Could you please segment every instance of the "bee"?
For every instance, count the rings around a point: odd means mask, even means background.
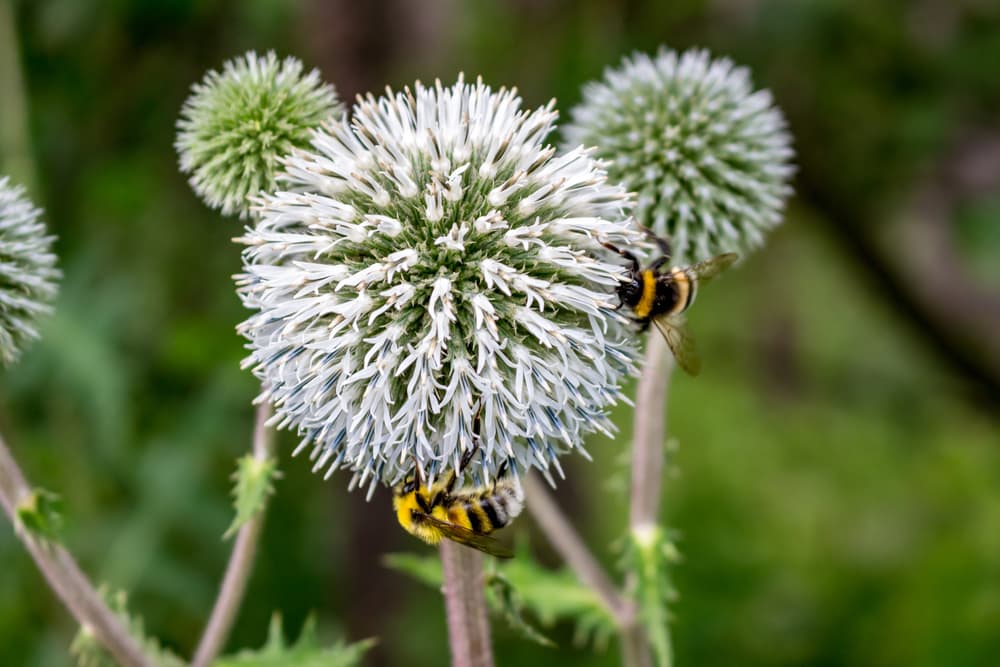
[[[683,314],[694,302],[698,287],[734,263],[738,256],[734,253],[721,254],[690,266],[662,270],[671,257],[668,241],[650,234],[663,254],[644,269],[634,254],[608,243],[602,244],[608,249],[618,254],[630,262],[629,280],[618,286],[619,308],[628,305],[641,331],[645,331],[652,322],[664,336],[679,366],[694,377],[700,370],[700,360],[693,340],[687,332]]]
[[[484,486],[455,488],[458,478],[478,448],[478,416],[474,428],[477,445],[463,457],[458,473],[453,470],[444,478],[428,486],[423,484],[416,470],[393,489],[393,506],[400,525],[409,533],[431,545],[435,545],[445,538],[500,558],[511,558],[513,554],[511,550],[491,536],[493,532],[510,524],[523,511],[524,495],[518,480],[505,473],[505,464],[493,484]]]

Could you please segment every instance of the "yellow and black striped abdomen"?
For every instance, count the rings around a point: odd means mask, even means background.
[[[697,279],[688,269],[674,268],[669,274],[668,284],[671,291],[669,307],[661,314],[679,314],[688,309],[694,301],[697,289]]]
[[[478,534],[489,534],[510,524],[520,513],[523,507],[523,495],[520,486],[507,480],[499,480],[492,489],[471,491],[467,493],[460,492],[454,495],[451,511],[462,515],[460,521],[454,521],[466,525],[470,530]]]

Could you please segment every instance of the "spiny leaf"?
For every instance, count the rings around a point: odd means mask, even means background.
[[[315,619],[311,616],[307,618],[295,643],[289,645],[285,638],[281,616],[277,613],[272,616],[267,639],[263,647],[258,650],[244,650],[232,656],[223,657],[213,662],[213,667],[353,667],[359,664],[361,659],[374,643],[371,639],[351,644],[340,642],[331,647],[322,648],[317,637]]]
[[[21,527],[36,537],[48,541],[55,541],[59,539],[63,523],[62,511],[63,503],[58,495],[41,488],[36,488],[18,504],[16,510],[17,518]]]
[[[666,533],[661,527],[655,525],[639,530],[631,530],[627,536],[623,564],[624,569],[634,575],[634,586],[630,592],[635,598],[639,612],[639,619],[646,631],[658,666],[668,667],[672,666],[672,649],[668,625],[670,618],[668,607],[676,596],[669,578],[669,566],[678,559],[678,552]]]
[[[590,643],[601,650],[605,648],[609,639],[616,631],[614,618],[594,591],[579,582],[575,575],[567,569],[551,570],[543,567],[533,560],[526,549],[521,549],[516,558],[500,566],[503,573],[520,595],[526,609],[530,610],[543,626],[550,627],[562,619],[575,622],[574,644],[581,645]]]
[[[614,619],[594,592],[579,582],[569,570],[550,570],[536,564],[526,549],[519,549],[517,558],[495,565],[495,573],[501,575],[511,589],[517,593],[521,609],[529,612],[545,627],[552,627],[557,621],[567,620],[576,623],[574,643],[584,644],[591,640],[596,647],[603,648],[615,631]],[[384,562],[387,566],[407,574],[424,583],[437,588],[442,584],[441,561],[437,557],[409,554],[393,554],[385,557]],[[492,609],[506,617],[506,611],[493,586],[488,586],[487,599]]]
[[[524,617],[524,604],[522,598],[504,575],[498,571],[486,575],[486,585],[492,592],[492,599],[496,602],[495,606],[507,622],[510,627],[523,637],[544,646],[555,648],[556,644],[533,626]]]
[[[140,644],[145,654],[151,658],[157,667],[184,667],[184,661],[161,646],[157,640],[146,636],[142,617],[130,615],[127,608],[127,595],[123,590],[111,594],[103,587],[99,592],[115,615],[120,619],[131,636]],[[89,628],[81,626],[71,644],[70,653],[75,659],[77,667],[118,667],[118,663],[97,639]]]
[[[238,460],[237,469],[233,476],[235,483],[233,493],[236,515],[223,537],[228,539],[265,507],[268,497],[274,492],[273,481],[281,475],[276,468],[276,460],[270,458],[262,460],[248,454]]]

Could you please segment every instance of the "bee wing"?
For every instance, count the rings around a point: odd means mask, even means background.
[[[665,315],[653,319],[654,323],[663,335],[674,356],[676,361],[681,368],[691,376],[697,376],[700,370],[700,359],[693,339],[687,332],[683,317],[679,315]]]
[[[705,283],[733,264],[738,258],[737,253],[725,253],[697,263],[687,269],[694,274],[700,283]]]
[[[459,543],[499,558],[512,558],[514,554],[511,550],[493,537],[476,533],[463,527],[437,518],[430,515],[420,513],[420,519],[440,530],[445,537]]]

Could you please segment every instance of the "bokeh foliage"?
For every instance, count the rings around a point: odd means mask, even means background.
[[[230,546],[220,538],[232,518],[229,491],[233,462],[249,448],[255,381],[237,367],[244,353],[233,326],[244,317],[229,277],[238,270],[237,224],[200,206],[175,166],[174,122],[191,83],[232,55],[271,48],[318,66],[349,100],[359,91],[464,72],[520,88],[530,106],[556,95],[563,110],[579,99],[579,85],[633,49],[706,47],[748,66],[788,114],[802,164],[800,198],[766,248],[704,292],[690,318],[706,359],[701,378],[673,380],[669,416],[677,445],[664,509],[683,559],[674,568],[674,647],[677,665],[781,665],[976,666],[990,664],[1000,652],[1000,440],[996,406],[928,338],[859,260],[851,239],[881,227],[964,135],[993,131],[1000,116],[1000,9],[988,2],[821,0],[569,2],[303,2],[41,0],[16,3],[39,185],[29,195],[45,209],[66,279],[41,340],[0,383],[0,426],[34,482],[61,495],[65,505],[64,538],[94,578],[130,592],[129,604],[172,652],[190,654],[210,605]],[[346,492],[343,474],[325,483],[289,454],[294,438],[286,435],[260,559],[230,648],[261,646],[274,608],[296,629],[315,610],[321,636],[380,637],[366,664],[444,664],[447,647],[439,594],[379,565],[381,553],[424,549],[394,526],[386,492],[369,502]],[[68,646],[75,629],[8,528],[0,533],[0,665],[69,665]],[[614,415],[623,432],[616,441],[593,440],[594,463],[574,459],[559,493],[603,561],[613,568],[625,509],[611,487],[619,478],[631,411],[624,407]],[[1000,286],[996,189],[961,201],[953,221],[961,262],[987,286]],[[544,630],[561,648],[554,652],[497,627],[498,664],[613,665],[618,655],[573,648],[569,623]],[[847,228],[829,201],[844,202],[859,222]],[[542,561],[556,563],[540,534],[530,539]],[[533,530],[524,518],[514,532]]]

